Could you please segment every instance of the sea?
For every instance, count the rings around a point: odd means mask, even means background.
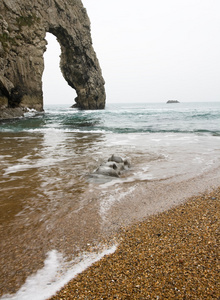
[[[45,113],[38,113],[32,110],[28,111],[23,118],[0,122],[0,299],[26,300],[24,299],[41,300],[47,299],[63,287],[66,283],[99,259],[114,252],[118,244],[117,234],[132,224],[146,220],[149,216],[169,209],[185,201],[190,197],[210,190],[220,185],[220,102],[211,102],[204,103],[108,103],[105,110],[85,111],[63,105],[45,106]],[[107,176],[93,176],[96,169],[114,154],[128,160],[131,164],[130,168],[122,173],[118,178]]]

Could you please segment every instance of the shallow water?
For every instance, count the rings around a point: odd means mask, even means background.
[[[179,203],[189,196],[219,184],[220,148],[219,122],[220,118],[220,104],[208,104],[198,106],[190,104],[181,106],[149,105],[114,105],[105,111],[86,112],[65,108],[49,107],[45,115],[35,115],[32,111],[27,118],[8,122],[2,122],[0,136],[0,184],[1,188],[0,207],[0,253],[1,263],[0,288],[1,294],[14,293],[22,286],[27,278],[43,268],[46,256],[58,258],[59,276],[53,274],[54,288],[59,286],[58,281],[74,267],[76,257],[81,257],[83,251],[95,252],[99,248],[105,251],[105,243],[110,250],[115,244],[111,237],[123,226],[139,221],[151,214],[161,211]],[[89,176],[99,165],[114,153],[129,158],[132,164],[131,169],[122,174],[121,178],[97,180]],[[41,294],[38,299],[47,299]],[[14,299],[24,299],[17,295]]]

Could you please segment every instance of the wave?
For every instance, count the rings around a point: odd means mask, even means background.
[[[30,112],[29,116],[19,120],[15,120],[1,123],[0,132],[28,132],[30,133],[39,132],[43,133],[51,130],[61,132],[104,133],[165,133],[169,132],[174,133],[184,133],[209,134],[219,136],[220,108],[217,104],[205,104],[198,106],[193,105],[171,106],[166,106],[162,104],[154,105],[139,105],[135,106],[135,104],[123,105],[111,105],[105,110],[100,110],[84,111],[76,109],[53,107],[47,110],[45,114],[31,116],[36,112]]]
[[[54,295],[58,291],[66,284],[72,279],[105,256],[113,253],[117,250],[117,245],[113,245],[113,246],[109,248],[105,248],[101,249],[97,254],[96,252],[90,253],[83,253],[81,257],[79,257],[71,262],[66,263],[62,254],[55,250],[50,251],[47,255],[47,259],[45,260],[44,267],[35,274],[30,276],[16,294],[12,295],[8,294],[0,298],[0,300],[45,300]]]
[[[24,163],[14,164],[11,166],[9,166],[5,169],[4,174],[5,175],[10,175],[15,173],[27,171],[27,170],[37,168],[49,166],[56,164],[65,160],[67,158],[55,158],[47,157],[49,158],[44,158],[37,160],[37,162],[28,163]]]
[[[47,133],[51,132],[64,133],[74,133],[97,134],[135,134],[140,133],[138,134],[151,133],[171,133],[190,134],[209,135],[216,136],[220,136],[220,130],[197,129],[193,129],[193,128],[188,130],[179,128],[180,129],[158,129],[151,127],[153,128],[140,128],[142,127],[137,128],[129,127],[131,128],[125,127],[127,128],[117,127],[107,127],[99,128],[95,129],[95,128],[91,129],[85,128],[65,128],[62,127],[58,128],[42,128],[28,129],[16,130],[9,128],[4,128],[0,129],[0,132],[5,133],[23,132],[24,133]]]
[[[60,128],[44,128],[40,129],[31,129],[27,130],[27,132],[32,133],[36,133],[36,132],[40,133],[51,132],[55,132],[72,133],[106,133],[106,131],[104,130],[98,130],[100,129],[94,130],[90,130],[76,129]]]

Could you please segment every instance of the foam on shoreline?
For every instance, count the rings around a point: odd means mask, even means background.
[[[114,245],[108,248],[104,248],[99,252],[85,253],[80,257],[71,262],[66,262],[62,254],[55,250],[50,251],[47,256],[47,259],[45,260],[44,267],[34,274],[28,277],[24,285],[20,288],[16,294],[12,295],[3,295],[0,299],[3,300],[45,300],[53,295],[72,279],[80,273],[87,269],[90,266],[105,256],[114,253],[118,246]],[[69,268],[72,263],[74,265]]]
[[[162,213],[152,216],[143,222],[138,223],[124,229],[120,236],[120,244],[114,254],[99,261],[72,280],[58,293],[49,300],[70,299],[216,299],[220,299],[218,260],[219,238],[218,240],[220,213],[220,187],[210,193],[192,197],[185,203]]]

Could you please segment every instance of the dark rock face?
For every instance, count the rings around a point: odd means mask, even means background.
[[[85,9],[82,4],[81,0],[1,0],[0,5],[0,110],[7,108],[32,108],[42,112],[43,108],[42,77],[44,67],[43,55],[46,50],[46,42],[45,38],[47,31],[55,35],[61,47],[61,57],[60,66],[63,76],[71,87],[77,91],[76,106],[83,109],[103,109],[105,106],[105,95],[104,82],[98,61],[92,45],[90,30],[90,22]]]
[[[168,100],[167,103],[170,104],[175,103],[179,103],[179,101],[177,100]]]

